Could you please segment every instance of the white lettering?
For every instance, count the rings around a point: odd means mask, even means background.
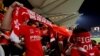
[[[91,42],[91,41],[90,37],[78,37],[77,40],[82,43],[87,43]]]
[[[91,50],[92,48],[92,44],[88,44],[90,45],[83,45],[83,48],[87,50]]]
[[[32,36],[34,35],[30,36],[30,40],[33,41],[37,41],[41,40],[41,37],[39,36]]]
[[[15,21],[14,19],[15,29],[16,27],[19,31],[19,26],[21,25],[18,20],[17,18]]]

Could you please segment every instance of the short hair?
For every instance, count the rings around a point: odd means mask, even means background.
[[[95,46],[97,43],[97,41],[95,40],[91,40],[92,44],[92,46]]]
[[[75,33],[78,34],[76,33],[88,32],[88,30],[82,27],[76,27],[73,31],[73,33]]]
[[[29,19],[27,23],[27,25],[32,26],[34,23],[36,26],[38,21],[31,19]]]

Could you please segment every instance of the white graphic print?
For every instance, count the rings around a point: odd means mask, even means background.
[[[15,29],[16,27],[19,31],[19,26],[21,25],[18,20],[17,18],[15,21],[14,19]]]

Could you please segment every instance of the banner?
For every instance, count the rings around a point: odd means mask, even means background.
[[[41,22],[50,26],[53,24],[44,17],[36,13],[35,12],[28,9],[24,7],[16,7],[14,11],[13,12],[13,24],[15,20],[18,20],[19,24],[22,24],[29,19],[37,20],[37,21]]]
[[[51,27],[54,31],[59,33],[60,34],[64,35],[65,36],[70,36],[71,34],[71,32],[70,31],[66,31],[66,28],[61,27],[59,26],[55,26],[49,21],[44,17],[28,9],[24,7],[16,7],[14,11],[13,12],[13,17],[12,24],[12,28],[16,28],[16,30],[19,30],[20,27],[19,26],[25,22],[27,22],[29,18],[30,19],[36,20],[45,24]],[[67,28],[67,30],[68,30],[68,29]]]

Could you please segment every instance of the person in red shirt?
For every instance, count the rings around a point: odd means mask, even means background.
[[[5,54],[5,56],[8,56],[10,53],[9,49],[10,50],[9,46],[10,42],[10,37],[9,39],[10,33],[9,31],[4,31],[6,32],[1,32],[0,36],[1,35],[0,39],[1,37],[0,41],[0,45],[1,44],[4,50]]]
[[[72,47],[71,49],[70,56],[82,56],[79,54],[79,50],[78,52],[77,47]]]
[[[81,56],[95,56],[94,53],[91,41],[91,35],[88,30],[85,29],[81,27],[76,27],[73,31],[73,36],[72,36],[74,39],[76,43],[77,49],[79,52]]]
[[[94,40],[92,40],[93,51],[95,52],[95,56],[100,56],[100,52],[98,46],[97,47],[97,42]]]
[[[98,42],[98,48],[100,52],[100,42]]]
[[[100,53],[100,42],[98,42],[97,46],[99,50]]]
[[[41,41],[41,30],[40,32],[39,28],[36,27],[36,24],[34,20],[30,19],[27,24],[28,25],[21,25],[19,30],[17,32],[16,29],[13,30],[10,37],[12,38],[10,39],[16,43],[19,43],[21,41],[18,41],[18,36],[23,36],[24,38],[25,45],[26,49],[26,56],[43,56],[43,51]],[[15,38],[16,38],[16,39],[15,40]]]
[[[8,56],[10,52],[9,51],[9,33],[10,35],[9,31],[3,31],[0,27],[0,44],[2,47],[5,53],[5,56]],[[0,0],[0,26],[1,28],[2,21],[4,18],[4,14],[6,13],[5,9],[3,5],[3,0]],[[2,52],[1,51],[1,53],[2,53]],[[2,56],[2,55],[1,54],[1,56]]]
[[[8,56],[10,51],[8,50],[11,48],[8,47],[9,45],[8,46],[9,42],[9,35],[7,30],[9,30],[10,29],[11,31],[11,28],[5,24],[7,23],[8,25],[12,25],[8,23],[7,22],[11,21],[10,20],[12,15],[13,10],[16,5],[21,6],[23,5],[17,2],[13,2],[15,3],[11,4],[7,10],[7,13],[5,9],[7,8],[3,7],[3,3],[1,3],[1,1],[3,2],[3,0],[1,0],[0,1],[0,45],[2,45],[5,51],[6,56]],[[10,28],[5,30],[4,30],[6,27],[5,26],[6,26],[8,27],[7,28]],[[1,32],[2,30],[5,32]],[[5,18],[9,18],[10,19],[7,19]],[[4,27],[5,27],[5,28],[1,28]],[[5,22],[3,21],[7,21]],[[3,23],[4,25],[2,25]],[[1,51],[0,53],[2,53]],[[4,56],[4,54],[2,55]],[[2,50],[2,49],[1,48],[1,50]],[[3,51],[3,53],[4,53],[4,52]]]

